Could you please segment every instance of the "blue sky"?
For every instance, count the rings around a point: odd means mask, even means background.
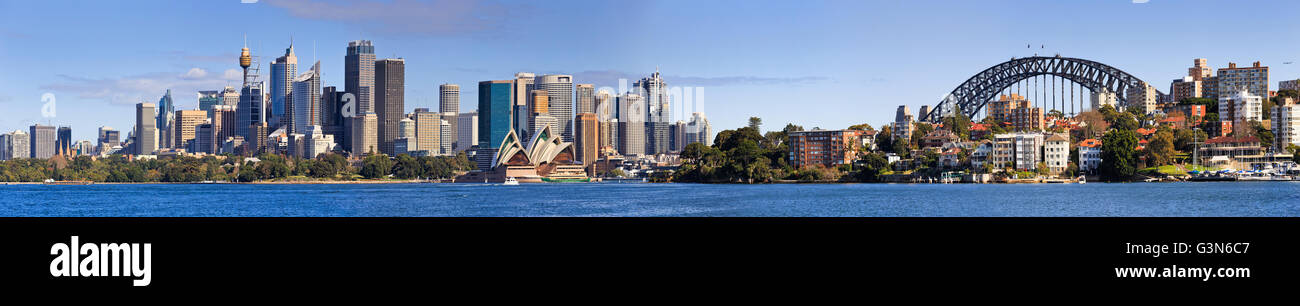
[[[1184,75],[1193,58],[1206,57],[1215,69],[1231,61],[1246,65],[1257,60],[1271,67],[1271,81],[1300,78],[1300,70],[1284,63],[1300,59],[1295,38],[1300,29],[1289,15],[1268,12],[1295,12],[1300,6],[1296,1],[1238,1],[1155,0],[1137,5],[1130,0],[1084,1],[610,1],[377,1],[267,0],[245,5],[236,0],[182,1],[0,1],[0,130],[9,131],[40,123],[73,126],[76,138],[91,140],[101,124],[127,131],[133,125],[133,104],[140,101],[156,102],[166,89],[173,89],[179,110],[197,108],[196,91],[237,84],[237,56],[245,37],[264,67],[294,39],[302,70],[316,58],[322,62],[324,85],[343,87],[342,65],[346,42],[360,38],[374,41],[378,58],[401,57],[407,60],[406,108],[437,108],[437,84],[462,84],[462,110],[475,109],[477,81],[511,78],[516,71],[573,74],[577,82],[616,87],[617,77],[640,78],[659,68],[670,86],[699,86],[706,92],[701,106],[717,130],[742,127],[749,116],[763,117],[766,128],[778,128],[789,121],[807,127],[840,128],[864,122],[876,125],[891,120],[896,105],[930,105],[971,75],[1009,58],[1038,52],[1096,60],[1125,70],[1167,91],[1168,81]],[[43,118],[40,98],[45,92],[56,95],[56,117]]]

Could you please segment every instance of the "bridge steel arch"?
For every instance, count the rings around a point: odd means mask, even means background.
[[[1094,61],[1079,58],[1034,56],[1036,57],[1015,58],[988,68],[968,79],[943,98],[926,116],[926,122],[939,123],[942,118],[956,110],[972,119],[984,108],[986,104],[1003,90],[1020,81],[1033,77],[1043,75],[1058,76],[1076,83],[1094,92],[1109,91],[1115,93],[1118,104],[1127,105],[1126,90],[1141,85],[1143,81],[1134,76],[1114,67]],[[1166,95],[1157,90],[1158,96],[1162,98]]]

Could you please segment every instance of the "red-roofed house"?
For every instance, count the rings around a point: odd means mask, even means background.
[[[1085,139],[1078,144],[1079,156],[1079,161],[1078,163],[1080,172],[1087,173],[1094,173],[1102,161],[1101,154],[1102,153],[1101,149],[1102,141],[1095,139]]]

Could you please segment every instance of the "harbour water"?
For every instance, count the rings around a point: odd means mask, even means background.
[[[177,184],[101,184],[82,186],[26,185],[0,185],[0,216],[317,216],[802,216],[1216,216],[1300,216],[1300,182],[1186,182],[1182,183],[1056,184],[798,184],[730,185],[617,183],[492,185],[486,184],[350,184],[328,185]]]

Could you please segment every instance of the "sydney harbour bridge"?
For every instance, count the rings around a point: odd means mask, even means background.
[[[1091,93],[1098,92],[1114,93],[1115,102],[1119,105],[1126,105],[1128,89],[1143,85],[1143,81],[1134,76],[1119,69],[1099,62],[1077,58],[1062,57],[1058,56],[1052,57],[1038,56],[1012,59],[988,68],[974,75],[958,86],[937,103],[923,119],[936,124],[944,118],[959,112],[969,118],[976,119],[987,103],[1001,95],[1014,93],[1026,98],[1036,107],[1041,107],[1044,111],[1057,110],[1069,115],[1084,111],[1089,104]],[[1164,94],[1157,91],[1159,98],[1164,99]]]

